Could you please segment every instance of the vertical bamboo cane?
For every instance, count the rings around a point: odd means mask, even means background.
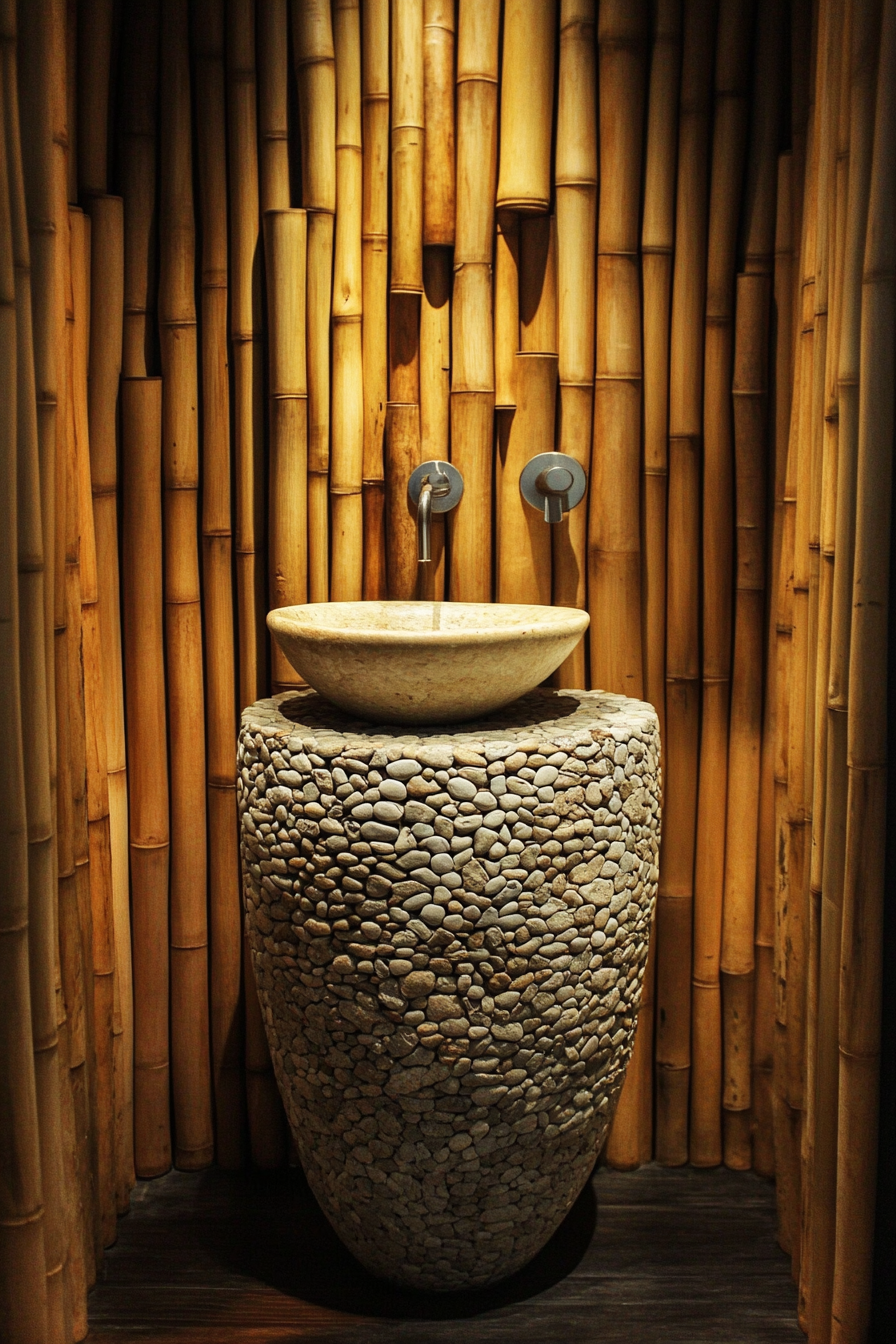
[[[783,38],[780,8],[767,0],[761,0],[757,25],[751,140],[746,182],[743,226],[746,274],[738,278],[734,357],[733,408],[737,514],[736,583],[721,962],[724,1048],[723,1137],[725,1164],[742,1168],[751,1165],[751,1122],[755,1002],[764,1014],[765,1063],[770,1065],[768,1035],[774,1019],[773,996],[767,978],[758,986],[754,940],[759,825],[766,569],[765,565],[767,384],[769,325],[776,222],[777,147],[780,131]],[[765,1172],[774,1162],[759,1158]],[[764,1131],[769,1134],[767,1105]]]
[[[2,744],[10,775],[2,816],[4,864],[0,887],[0,983],[3,997],[0,1027],[7,1080],[0,1102],[0,1133],[4,1151],[16,1164],[0,1195],[0,1328],[12,1344],[31,1344],[47,1337],[47,1306],[43,1200],[29,972],[29,901],[26,797],[20,785],[24,768],[20,690],[17,570],[17,412],[16,300],[6,140],[6,98],[0,90],[0,267],[0,463],[3,524],[0,533],[0,675],[5,705]],[[2,13],[3,44],[15,30],[11,13]],[[0,78],[5,86],[9,71],[4,58]]]
[[[644,431],[644,477],[642,483],[643,536],[642,569],[644,694],[657,711],[663,733],[665,718],[666,522],[668,467],[667,459],[671,297],[674,243],[676,169],[682,34],[682,0],[665,0],[655,10],[648,101],[644,201],[641,243],[641,262],[643,297]]]
[[[597,163],[597,120],[594,0],[561,0],[557,133],[555,158],[557,259],[559,415],[558,449],[576,458],[585,469],[589,466],[594,374]],[[586,609],[587,531],[587,506],[571,511],[558,526],[551,528],[554,578],[553,602]],[[586,685],[586,645],[583,639],[556,673],[558,686],[582,687]]]
[[[81,0],[78,7],[77,55],[78,59],[77,82],[77,159],[79,195],[106,191],[108,184],[108,151],[109,103],[111,87],[114,10],[113,0]]]
[[[592,622],[590,655],[592,685],[640,698],[643,688],[640,624],[640,525],[639,492],[641,413],[641,303],[637,256],[646,68],[647,6],[604,2],[600,9],[598,25],[599,55],[601,192],[598,222],[597,263],[597,346],[590,500],[588,590]]]
[[[555,0],[506,0],[502,57],[500,166],[497,191],[497,208],[536,213],[547,212],[551,197],[551,144],[552,138],[556,12]]]
[[[299,99],[302,150],[303,206],[309,211],[307,262],[307,343],[309,437],[308,441],[309,595],[311,602],[326,601],[329,594],[328,548],[328,484],[330,424],[330,332],[334,221],[336,202],[335,128],[336,124],[335,58],[329,0],[292,1],[293,39]]]
[[[67,1344],[73,1336],[68,1267],[68,1179],[63,1156],[62,1054],[56,1016],[56,983],[58,955],[55,812],[55,713],[50,660],[53,653],[53,603],[52,562],[56,376],[54,337],[54,243],[52,187],[52,113],[47,74],[50,69],[50,17],[46,10],[23,13],[14,63],[8,50],[4,87],[11,182],[18,178],[18,236],[13,232],[17,281],[18,465],[19,518],[20,590],[23,734],[30,725],[30,740],[25,751],[26,804],[29,828],[29,939],[30,985],[45,1227],[48,1344]],[[30,368],[26,351],[34,350]]]
[[[390,287],[392,292],[422,293],[424,95],[423,10],[421,0],[391,0],[391,68],[392,90],[391,117],[391,260]]]
[[[77,200],[78,192],[77,152],[78,138],[78,81],[77,77],[78,53],[78,0],[65,0],[65,58],[66,80],[62,91],[66,105],[65,122],[67,129],[66,194],[67,202],[73,203]]]
[[[512,410],[517,402],[513,380],[516,355],[519,351],[519,255],[520,217],[514,212],[509,211],[496,215],[496,231],[494,277],[494,349],[496,410]]]
[[[770,590],[768,607],[759,803],[755,946],[755,1000],[752,1089],[754,1124],[753,1165],[761,1175],[772,1176],[776,1167],[773,1096],[775,1037],[775,944],[778,850],[776,828],[776,793],[783,786],[776,781],[777,767],[776,714],[777,710],[779,653],[790,633],[779,629],[781,558],[784,538],[786,466],[792,394],[793,346],[793,256],[792,153],[778,155],[774,277],[775,322],[773,453],[769,474],[773,512],[769,566]]]
[[[118,1212],[124,1211],[133,1181],[133,1019],[131,973],[126,757],[119,579],[117,427],[119,382],[121,371],[124,279],[123,203],[119,197],[101,195],[88,198],[92,242],[91,251],[90,344],[88,378],[88,405],[91,479],[96,550],[104,700],[112,880],[112,907],[115,942],[116,990],[114,1065],[116,1120],[116,1183]]]
[[[423,245],[452,246],[455,240],[455,175],[454,66],[455,31],[454,0],[424,0],[424,123],[426,130],[424,145]]]
[[[92,942],[95,1097],[97,1232],[99,1253],[114,1240],[117,1206],[113,1038],[114,1028],[115,974],[114,926],[102,641],[90,471],[88,413],[88,362],[90,323],[91,220],[79,210],[71,211],[71,246],[73,337],[71,384],[76,462],[77,525],[79,533],[83,687],[84,691],[87,807]]]
[[[501,524],[497,539],[497,598],[498,602],[549,604],[551,595],[551,545],[550,534],[541,514],[523,501],[519,488],[519,478],[523,468],[533,453],[533,445],[554,442],[557,356],[550,354],[521,353],[516,356],[515,384],[517,399],[516,411],[509,425],[502,479]]]
[[[264,628],[264,573],[263,358],[261,334],[261,294],[255,58],[255,4],[229,0],[226,8],[227,100],[231,246],[230,296],[231,300],[231,333],[234,386],[234,453],[236,468],[236,528],[235,543],[238,604],[238,657],[240,705],[252,704],[266,689],[266,638]]]
[[[334,43],[336,66],[336,214],[332,308],[332,376],[330,493],[331,497],[331,596],[334,601],[361,599],[363,584],[363,513],[362,498],[363,448],[362,265],[361,244],[362,186],[360,18],[357,0],[334,0]]]
[[[260,152],[259,158],[260,180],[260,207],[262,215],[269,210],[290,208],[290,183],[287,103],[288,37],[287,0],[259,0],[257,14],[258,109]]]
[[[364,599],[381,600],[386,590],[383,447],[388,390],[388,178],[390,113],[389,104],[389,0],[366,0],[361,13],[362,29],[362,348],[364,413],[363,452]]]
[[[896,330],[896,239],[892,227],[896,192],[896,4],[885,0],[882,15],[873,152],[862,289],[855,563],[849,675],[848,790],[840,991],[840,1072],[836,1231],[831,1338],[837,1344],[866,1339],[870,1314],[877,1162],[882,972],[882,937],[886,834],[887,765],[886,761],[887,613],[891,528],[891,493],[894,432],[894,334]]]
[[[166,663],[168,694],[171,809],[171,1008],[172,1084],[176,1165],[190,1171],[210,1164],[213,1157],[209,1048],[205,720],[198,534],[199,455],[197,337],[195,302],[195,228],[193,202],[188,19],[185,0],[162,0],[159,317],[163,373],[163,451]]]
[[[451,543],[449,593],[454,601],[489,601],[492,595],[492,519],[491,512],[495,390],[495,339],[501,323],[497,311],[493,328],[491,263],[494,249],[500,5],[493,0],[461,0],[458,12],[457,45],[457,124],[455,273],[452,303],[451,456],[465,480],[464,498],[449,518]],[[519,344],[517,313],[508,323],[514,356]],[[515,267],[510,283],[516,296]]]
[[[839,984],[847,814],[849,675],[858,440],[862,274],[873,138],[875,85],[880,25],[880,5],[852,5],[850,42],[848,192],[841,280],[840,328],[837,355],[838,439],[835,554],[832,599],[831,652],[827,694],[828,707],[826,809],[823,849],[816,1082],[817,1121],[813,1179],[814,1210],[807,1254],[812,1259],[809,1325],[813,1338],[826,1339],[830,1328],[834,1267],[837,1192]]]
[[[719,973],[725,857],[724,841],[728,766],[728,731],[731,665],[734,516],[734,459],[731,390],[736,249],[748,124],[747,75],[753,35],[753,5],[720,0],[717,41],[704,348],[704,418],[702,567],[702,714],[694,888],[690,1142],[690,1160],[695,1166],[716,1166],[722,1159],[722,1030]],[[742,1029],[749,1030],[749,1014],[741,1014]]]
[[[123,92],[120,131],[120,173],[125,219],[125,288],[122,369],[125,377],[141,377],[158,370],[156,308],[157,237],[156,190],[159,11],[159,0],[149,0],[143,5],[126,7],[122,38]]]
[[[690,1071],[690,993],[699,727],[700,719],[698,607],[700,539],[699,479],[702,431],[703,324],[705,315],[710,107],[717,7],[713,0],[686,0],[679,120],[675,251],[671,322],[669,416],[665,784],[666,788],[665,836],[657,912],[656,1159],[666,1165],[684,1164],[688,1150],[688,1094]]]
[[[452,279],[451,251],[446,247],[426,246],[423,253],[424,289],[421,299],[420,334],[420,403],[421,455],[423,460],[450,460],[449,437],[450,337],[450,319]],[[445,515],[435,515],[432,520],[432,563],[419,567],[417,596],[421,599],[442,600],[444,596],[444,555]]]
[[[243,1045],[241,992],[242,944],[234,737],[236,723],[233,596],[230,407],[228,355],[227,180],[224,50],[224,0],[211,0],[193,9],[195,63],[199,213],[201,233],[201,299],[203,611],[206,659],[207,799],[209,844],[210,1013],[216,1161],[226,1169],[237,1169],[243,1161],[244,1133]]]
[[[520,324],[519,351],[530,353],[558,353],[557,235],[555,216],[539,215],[521,218],[520,225],[519,267],[519,306]]]
[[[270,494],[270,539],[271,604],[272,608],[307,602],[307,387],[305,345],[305,269],[307,240],[306,211],[284,210],[266,213],[264,223],[269,325],[269,378],[271,439]],[[280,650],[274,647],[273,680],[276,692],[301,684]]]
[[[131,853],[135,1051],[134,1101],[135,1111],[135,1167],[140,1177],[159,1175],[171,1166],[169,1108],[169,969],[168,924],[169,811],[166,706],[165,700],[162,567],[162,379],[125,378],[122,383],[123,509],[122,575],[127,729],[131,762],[129,798]]]
[[[386,524],[388,596],[392,599],[410,600],[416,596],[417,570],[415,523],[409,512],[406,493],[408,477],[421,460],[419,402],[390,402],[387,409],[386,436]]]

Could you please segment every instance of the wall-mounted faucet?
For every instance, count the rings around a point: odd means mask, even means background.
[[[457,506],[463,494],[464,486],[460,472],[451,463],[435,460],[424,462],[414,470],[408,482],[408,495],[411,505],[416,508],[418,551],[418,563],[431,562],[431,518],[433,513],[445,513]]]
[[[586,473],[580,463],[568,454],[556,452],[546,452],[535,456],[525,466],[520,477],[520,490],[525,501],[536,509],[543,510],[544,521],[551,524],[561,523],[564,513],[577,506],[584,497],[587,481]]]

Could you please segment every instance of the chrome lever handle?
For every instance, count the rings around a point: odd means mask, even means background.
[[[551,524],[561,523],[563,514],[579,504],[585,494],[587,479],[584,469],[576,460],[567,454],[551,452],[537,455],[526,464],[520,477],[521,494],[527,503],[543,512],[544,521]]]

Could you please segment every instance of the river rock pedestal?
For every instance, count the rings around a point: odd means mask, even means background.
[[[239,788],[245,904],[254,969],[277,1079],[309,1185],[340,1238],[368,1270],[402,1284],[431,1290],[479,1287],[515,1272],[547,1242],[579,1195],[604,1139],[632,1049],[656,891],[660,822],[659,732],[651,706],[607,693],[538,689],[481,722],[410,730],[355,721],[309,690],[259,702],[243,712],[239,746]]]

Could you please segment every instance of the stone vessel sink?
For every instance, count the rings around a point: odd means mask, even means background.
[[[313,688],[339,708],[374,722],[407,723],[451,723],[488,713],[514,701],[544,680],[575,647],[590,622],[586,612],[569,608],[526,605],[437,602],[370,601],[313,604],[276,609],[268,614],[267,624],[292,666]]]
[[[320,1206],[345,1244],[369,1270],[405,1285],[440,1290],[479,1287],[514,1273],[542,1248],[563,1220],[590,1174],[614,1110],[632,1048],[656,890],[659,829],[659,733],[652,707],[614,694],[538,689],[496,714],[452,729],[373,726],[343,714],[312,691],[289,692],[244,710],[239,749],[239,791],[245,908],[253,966],[275,1072],[304,1170]]]

